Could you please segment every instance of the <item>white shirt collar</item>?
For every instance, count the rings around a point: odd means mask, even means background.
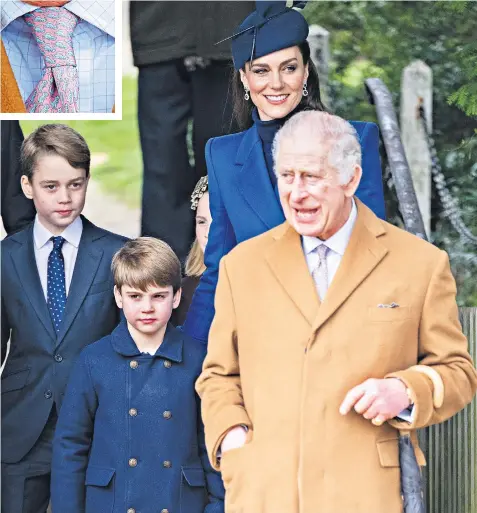
[[[357,207],[354,198],[352,200],[352,208],[348,219],[346,222],[335,234],[325,241],[323,241],[316,237],[302,236],[302,243],[305,254],[308,254],[314,251],[320,244],[324,243],[329,249],[342,256],[343,256],[350,239],[357,217]]]
[[[99,2],[91,0],[72,0],[64,6],[64,7],[91,24],[102,30],[111,36],[115,38],[115,9],[114,0],[103,0]],[[39,7],[30,5],[18,0],[1,0],[0,32],[11,22],[27,13],[38,9]]]
[[[82,233],[83,227],[82,219],[78,216],[60,235],[69,243],[78,249]],[[33,228],[34,243],[37,250],[41,249],[54,235],[47,229],[43,226],[36,215]]]

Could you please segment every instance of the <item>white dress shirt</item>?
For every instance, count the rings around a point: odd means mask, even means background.
[[[34,247],[35,258],[45,299],[47,301],[47,282],[48,258],[53,248],[53,242],[50,240],[54,235],[42,225],[36,216],[33,229]],[[64,258],[65,270],[65,278],[66,294],[68,295],[77,256],[80,241],[83,229],[83,224],[81,218],[79,217],[60,234],[65,240],[62,247],[62,253]]]
[[[114,0],[72,0],[63,6],[81,19],[73,32],[73,47],[77,65],[79,80],[79,112],[111,113],[115,100],[115,11]],[[26,101],[42,77],[44,61],[31,29],[21,16],[39,8],[16,0],[1,0],[1,12],[0,31],[7,55],[24,102]]]

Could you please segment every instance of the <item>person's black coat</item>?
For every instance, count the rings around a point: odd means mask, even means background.
[[[25,197],[22,191],[20,183],[21,176],[20,161],[20,148],[23,141],[23,134],[18,120],[2,120],[0,125],[1,137],[1,214],[4,227],[7,234],[17,232],[33,221],[36,213],[33,202]]]

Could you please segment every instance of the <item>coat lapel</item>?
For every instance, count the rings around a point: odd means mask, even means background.
[[[53,340],[56,340],[56,335],[47,305],[42,287],[35,257],[33,237],[33,222],[28,229],[12,236],[13,239],[20,243],[19,247],[12,251],[10,255],[15,269],[26,296],[29,300],[36,314]]]
[[[280,223],[284,221],[284,216],[280,204],[277,200],[276,194],[269,178],[262,146],[256,127],[255,125],[245,132],[244,136],[237,152],[235,164],[241,166],[237,179],[239,189],[244,199],[268,229],[274,228]]]
[[[377,237],[385,233],[384,224],[363,204],[355,198],[358,208],[358,215],[355,226],[339,267],[323,302],[313,323],[313,331],[317,330],[328,320],[353,292],[369,275],[384,257],[388,251],[386,247],[380,243]]]
[[[103,236],[103,232],[83,217],[83,230],[70,286],[63,318],[57,340],[57,345],[59,345],[65,336],[74,320],[92,284],[103,255],[103,250],[99,247],[95,247],[95,240]]]
[[[286,222],[279,227],[275,236],[276,241],[271,250],[266,256],[269,265],[272,271],[286,292],[310,325],[312,325],[320,306],[319,300],[313,280],[308,268],[301,243],[301,239],[297,232]]]

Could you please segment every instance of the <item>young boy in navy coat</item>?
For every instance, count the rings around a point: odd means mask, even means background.
[[[83,209],[89,177],[90,153],[87,143],[79,133],[65,125],[52,124],[41,126],[24,140],[21,150],[21,186],[26,197],[33,201],[37,212],[33,223],[2,241],[1,246],[1,360],[5,365],[1,379],[2,397],[1,453],[2,465],[1,511],[7,513],[46,513],[50,497],[50,472],[53,434],[64,391],[74,361],[84,347],[111,332],[119,321],[119,311],[114,301],[111,263],[113,255],[127,240],[95,226],[80,215]],[[9,340],[11,346],[5,363]]]
[[[125,318],[110,335],[89,346],[81,353],[69,383],[55,434],[52,470],[52,513],[222,513],[224,492],[221,476],[212,470],[206,452],[198,397],[193,385],[201,372],[205,349],[168,323],[172,312],[180,302],[181,266],[177,257],[168,245],[156,239],[144,237],[127,242],[113,258],[114,293],[118,306],[123,309]]]

